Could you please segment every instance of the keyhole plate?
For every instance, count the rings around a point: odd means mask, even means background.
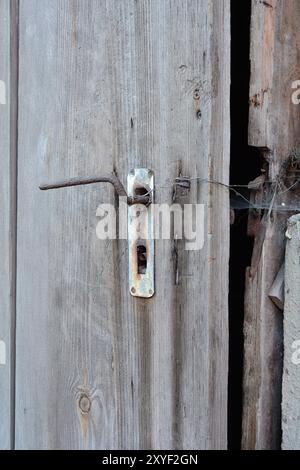
[[[147,206],[143,204],[134,204],[128,207],[128,237],[129,259],[129,289],[132,296],[138,297],[149,298],[154,295],[154,257],[153,212],[151,204]],[[127,190],[128,196],[151,194],[151,203],[153,202],[154,196],[154,176],[152,171],[147,169],[134,169],[129,173],[127,183]]]

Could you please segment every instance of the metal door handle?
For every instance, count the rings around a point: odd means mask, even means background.
[[[112,172],[112,173],[105,174],[97,176],[79,177],[75,177],[70,179],[60,180],[54,182],[42,184],[38,187],[42,190],[47,190],[68,187],[81,185],[85,185],[97,183],[109,183],[113,185],[116,192],[118,196],[122,196],[127,198],[128,205],[139,204],[143,204],[147,206],[151,203],[152,199],[152,195],[149,191],[145,194],[134,194],[129,197],[123,185],[120,180],[116,174]]]
[[[46,190],[97,183],[109,183],[113,185],[118,196],[127,197],[128,211],[128,236],[129,258],[129,290],[132,296],[138,297],[151,298],[154,294],[154,240],[152,236],[153,226],[153,215],[148,206],[153,202],[154,180],[153,172],[148,169],[134,169],[129,173],[127,181],[128,193],[115,173],[109,173],[98,176],[78,177],[39,185],[40,190]],[[139,204],[143,206],[134,206]]]

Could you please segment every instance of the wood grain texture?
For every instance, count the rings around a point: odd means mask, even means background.
[[[0,407],[1,424],[0,429],[0,449],[11,449],[14,444],[14,347],[15,325],[15,259],[16,253],[15,249],[16,241],[16,147],[17,137],[16,128],[17,104],[17,1],[0,0],[0,77],[1,83],[0,124],[0,198],[1,202],[0,215],[0,255],[1,259],[0,272],[0,290],[1,294],[0,311],[0,339],[3,352],[0,365],[0,394],[1,398]]]
[[[300,386],[299,376],[300,322],[299,310],[300,302],[300,259],[299,255],[300,239],[300,215],[295,215],[289,219],[287,231],[287,239],[285,263],[285,294],[284,319],[284,364],[282,398],[282,448],[285,450],[300,450],[300,431],[299,427],[300,413],[300,404],[299,400]]]
[[[251,267],[246,276],[247,293],[245,303],[245,323],[244,328],[245,342],[244,365],[244,400],[242,448],[247,449],[274,449],[280,447],[281,437],[281,390],[282,368],[282,314],[268,296],[271,287],[283,261],[285,241],[286,216],[272,211],[269,217],[266,213],[261,222],[255,241]],[[251,36],[251,66],[249,128],[249,144],[260,148],[268,164],[268,172],[267,179],[275,181],[283,162],[294,148],[299,148],[300,133],[299,107],[292,104],[292,82],[300,76],[300,39],[298,33],[300,14],[300,3],[295,0],[274,0],[266,2],[252,0]],[[286,192],[287,203],[293,200],[293,194]]]
[[[96,208],[101,203],[116,203],[113,191],[105,185],[64,189],[43,193],[37,187],[43,181],[116,170],[124,185],[129,170],[134,167],[147,167],[153,169],[157,186],[156,202],[172,203],[173,189],[168,184],[180,174],[228,182],[229,158],[230,18],[228,1],[190,0],[112,0],[51,0],[22,0],[20,12],[20,78],[17,337],[16,448],[102,449],[227,448],[227,391],[228,321],[227,317],[229,220],[227,188],[194,182],[187,197],[177,192],[175,200],[179,203],[197,202],[206,204],[205,245],[201,251],[185,251],[183,242],[156,241],[156,295],[151,300],[130,297],[128,290],[127,241],[101,241],[96,238]],[[178,269],[178,285],[174,283],[176,265]]]

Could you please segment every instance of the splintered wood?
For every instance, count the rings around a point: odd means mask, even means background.
[[[260,223],[256,225],[252,263],[246,274],[246,287],[244,333],[244,385],[242,447],[246,449],[278,449],[281,444],[281,403],[282,369],[282,313],[269,296],[271,288],[283,262],[285,241],[286,215],[266,210]],[[268,172],[267,179],[275,182],[283,162],[294,148],[299,148],[300,134],[299,107],[292,103],[293,81],[300,78],[300,62],[299,58],[300,40],[299,30],[300,14],[300,2],[296,0],[269,0],[265,2],[258,0],[252,0],[251,32],[251,70],[249,112],[249,145],[260,148],[268,164]],[[292,201],[292,192],[286,191],[286,202]]]

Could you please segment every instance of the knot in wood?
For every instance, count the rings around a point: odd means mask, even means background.
[[[86,394],[85,394],[81,396],[79,400],[79,407],[83,414],[84,413],[89,413],[91,406],[91,402],[89,398]]]

